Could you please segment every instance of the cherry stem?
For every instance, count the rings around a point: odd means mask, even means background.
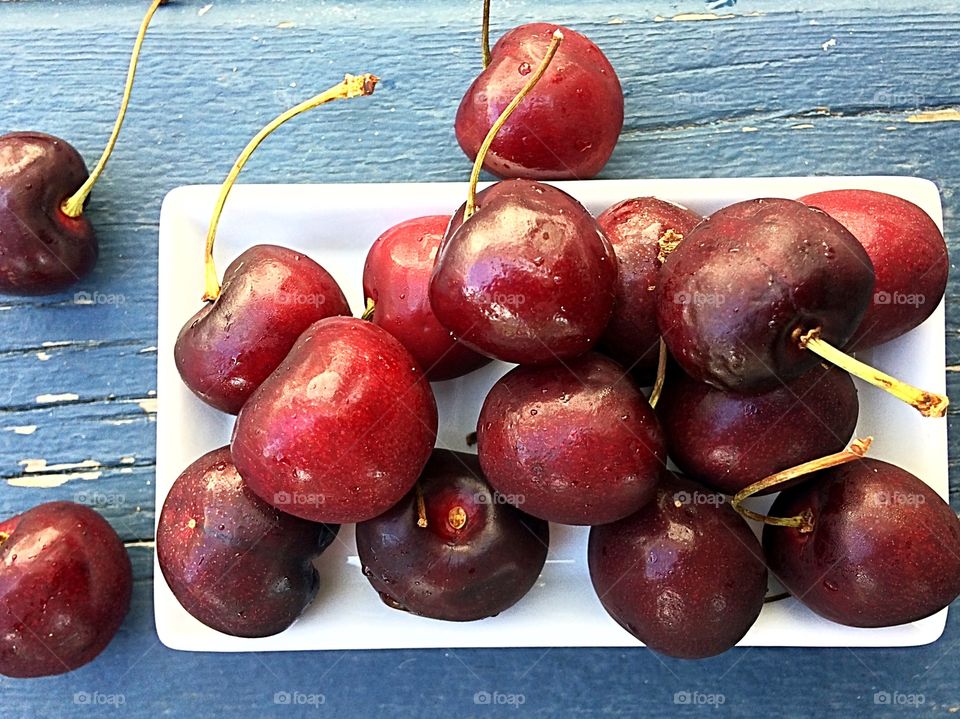
[[[661,336],[659,340],[658,363],[655,381],[650,397],[649,401],[651,408],[656,408],[661,396],[665,382],[668,355],[666,343]]]
[[[365,308],[361,315],[361,319],[367,321],[372,321],[373,316],[375,311],[375,301],[371,298],[367,298],[366,301]]]
[[[454,530],[458,531],[464,528],[468,521],[468,516],[465,510],[462,506],[457,505],[449,511],[447,520],[449,524]]]
[[[428,525],[426,513],[425,502],[421,486],[419,482],[415,486],[417,513],[418,517],[417,522],[418,527],[422,528],[426,528]]]
[[[655,408],[661,396],[665,380],[667,365],[668,353],[666,344],[661,336],[659,340],[658,361],[657,371],[654,386],[650,398],[650,407]],[[683,239],[683,234],[669,229],[658,238],[658,252],[657,261],[661,267],[668,255],[674,251]]]
[[[765,596],[764,600],[764,604],[772,603],[776,602],[781,601],[790,597],[792,595],[788,592],[782,592],[777,594]]]
[[[484,0],[483,5],[483,14],[481,40],[482,44],[482,60],[484,70],[488,67],[491,61],[491,55],[489,37],[490,9],[490,0]]]
[[[267,137],[285,123],[303,113],[332,101],[371,95],[380,79],[370,73],[358,76],[346,75],[342,82],[282,113],[260,130],[239,155],[222,186],[214,208],[206,239],[205,270],[205,288],[204,301],[212,301],[217,299],[221,288],[213,256],[213,252],[217,228],[226,201],[237,178],[252,154]]]
[[[755,512],[742,506],[743,501],[762,491],[775,487],[811,473],[837,466],[862,458],[867,452],[873,441],[872,437],[853,440],[849,447],[839,452],[807,462],[771,475],[743,489],[734,496],[730,504],[743,517],[771,525],[796,528],[804,534],[813,530],[813,514],[808,510],[801,514],[793,517],[774,517]]]
[[[76,218],[82,214],[86,200],[105,168],[108,161],[113,151],[123,124],[131,95],[142,45],[148,28],[153,16],[160,5],[164,4],[168,0],[153,0],[146,14],[143,19],[136,38],[129,65],[120,108],[107,144],[95,167],[86,180],[76,192],[62,203],[61,210],[67,217]]]
[[[861,379],[882,389],[918,410],[923,416],[940,418],[945,416],[950,401],[946,396],[921,389],[897,379],[854,358],[831,345],[820,337],[821,328],[817,327],[803,334],[799,328],[793,333],[801,348],[810,350],[822,358]]]
[[[466,206],[464,213],[464,222],[470,219],[476,211],[476,197],[477,185],[485,158],[498,132],[527,95],[536,85],[547,69],[556,53],[563,39],[563,33],[558,29],[554,31],[551,42],[541,63],[520,91],[507,106],[490,129],[478,151],[471,175]]]

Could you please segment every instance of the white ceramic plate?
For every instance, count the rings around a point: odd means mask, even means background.
[[[337,543],[319,559],[322,585],[317,599],[300,620],[280,635],[259,639],[241,639],[220,634],[186,614],[155,567],[155,620],[161,642],[174,649],[201,651],[260,651],[320,649],[593,646],[640,646],[606,614],[592,590],[586,563],[587,528],[551,526],[550,557],[535,588],[517,605],[497,617],[465,624],[419,618],[385,607],[359,570],[352,527],[344,527]],[[256,243],[278,243],[308,253],[336,277],[357,313],[362,307],[362,269],[367,250],[378,235],[393,224],[419,215],[452,213],[465,198],[466,183],[236,186],[220,225],[216,253],[221,272],[238,253]],[[170,487],[181,471],[202,454],[228,442],[234,419],[205,406],[183,385],[174,365],[173,346],[180,327],[200,306],[203,284],[202,259],[204,239],[217,187],[189,186],[175,189],[165,198],[160,221],[157,483],[157,514]],[[557,183],[596,214],[619,200],[651,194],[686,205],[704,215],[732,202],[757,197],[795,198],[811,192],[839,188],[868,188],[895,194],[918,204],[942,227],[941,203],[936,185],[923,179],[891,177],[626,180]],[[945,498],[948,492],[946,421],[927,419],[884,393],[861,385],[858,436],[869,434],[876,438],[870,455],[895,463],[920,476]],[[740,645],[852,647],[918,645],[934,641],[944,630],[946,611],[911,625],[881,629],[857,629],[840,626],[819,618],[792,599],[768,604]],[[942,304],[922,326],[893,342],[862,355],[869,362],[918,386],[944,392],[944,314]],[[510,366],[495,363],[464,378],[434,385],[440,411],[439,446],[466,451],[465,436],[473,431],[485,392]]]

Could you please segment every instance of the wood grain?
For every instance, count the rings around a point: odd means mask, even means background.
[[[298,716],[306,710],[337,716],[661,716],[676,712],[676,691],[724,695],[723,711],[745,716],[765,707],[787,715],[835,712],[853,716],[891,713],[898,707],[874,703],[875,692],[923,695],[922,712],[956,713],[960,700],[956,677],[960,620],[954,612],[944,639],[926,648],[869,651],[743,650],[695,665],[660,659],[645,651],[523,651],[365,652],[226,656],[177,654],[158,645],[152,622],[152,528],[154,516],[157,218],[164,193],[181,184],[219,182],[248,138],[280,110],[337,81],[344,72],[372,71],[385,78],[374,98],[325,108],[287,126],[264,145],[242,176],[246,182],[391,182],[463,179],[470,168],[453,138],[452,123],[459,97],[479,68],[476,2],[373,0],[350,2],[183,0],[162,9],[150,33],[124,135],[88,210],[100,233],[102,257],[96,272],[76,290],[51,299],[0,298],[0,517],[52,498],[85,499],[102,511],[131,545],[138,580],[133,612],[102,659],[68,676],[32,682],[0,680],[5,717],[83,716],[113,709],[84,703],[78,692],[123,697],[122,713],[142,717],[172,714]],[[605,50],[621,76],[627,97],[626,131],[604,177],[651,177],[840,174],[907,174],[936,180],[943,194],[948,242],[957,255],[960,199],[960,76],[960,13],[950,2],[739,2],[705,19],[705,2],[495,1],[495,33],[533,18],[557,21],[587,33]],[[145,3],[129,0],[25,0],[0,3],[0,131],[37,128],[67,138],[93,163],[110,131],[132,35]],[[952,280],[948,294],[948,379],[951,396],[960,397],[960,285]],[[276,691],[325,696],[320,708],[275,705]],[[524,695],[523,707],[476,705],[477,691]],[[960,505],[957,443],[950,443],[954,506]],[[959,407],[950,412],[951,433],[956,435]]]

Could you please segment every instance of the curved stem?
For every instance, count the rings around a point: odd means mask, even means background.
[[[658,363],[656,377],[649,401],[651,408],[656,408],[662,393],[665,381],[665,377],[667,366],[668,353],[665,341],[660,336],[659,341],[659,346]]]
[[[923,416],[940,418],[945,416],[950,401],[946,396],[920,389],[895,378],[856,359],[834,347],[820,337],[820,327],[804,332],[798,328],[793,333],[801,348],[810,350],[824,359],[867,382],[882,389],[918,410]]]
[[[379,79],[369,73],[359,76],[347,75],[342,82],[315,96],[285,111],[269,123],[248,143],[235,162],[222,186],[214,208],[206,239],[205,264],[205,288],[204,301],[216,300],[220,293],[220,285],[213,256],[213,251],[217,228],[225,203],[238,176],[250,157],[264,139],[285,123],[306,111],[335,100],[348,99],[372,94]]]
[[[742,506],[743,501],[760,492],[780,485],[805,475],[862,458],[867,452],[874,438],[868,437],[861,439],[855,439],[848,448],[836,453],[810,461],[772,475],[749,486],[737,493],[730,503],[736,511],[746,518],[771,525],[797,528],[804,533],[813,531],[813,517],[809,510],[797,516],[785,518],[773,517],[752,511]]]
[[[417,520],[417,526],[421,528],[426,528],[428,525],[426,513],[425,502],[421,486],[418,481],[415,486],[417,510],[418,519]]]
[[[489,66],[491,59],[491,55],[489,37],[490,9],[490,0],[484,0],[483,5],[483,14],[481,39],[482,45],[482,56],[483,68],[485,69]]]
[[[792,596],[790,592],[782,592],[777,594],[765,596],[764,600],[764,604],[772,603],[784,600]]]
[[[366,301],[365,308],[361,315],[362,320],[372,321],[376,306],[374,300],[371,298],[367,298]]]
[[[168,0],[152,0],[151,5],[143,19],[136,38],[129,65],[120,108],[107,144],[95,167],[81,187],[61,204],[61,211],[69,217],[74,218],[78,217],[82,214],[85,202],[95,184],[104,170],[114,148],[124,121],[131,95],[142,45],[148,28],[153,16],[160,5],[165,4]]]
[[[551,42],[541,63],[520,91],[508,105],[491,127],[478,151],[471,175],[466,206],[464,213],[464,223],[476,212],[476,188],[485,158],[497,134],[510,116],[528,94],[536,85],[545,72],[556,53],[563,39],[563,33],[557,29],[553,34]]]

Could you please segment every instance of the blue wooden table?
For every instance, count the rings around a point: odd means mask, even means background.
[[[294,122],[265,144],[246,170],[245,181],[293,183],[464,179],[470,168],[456,145],[451,126],[459,97],[479,68],[478,0],[180,0],[161,10],[150,33],[125,133],[88,209],[101,237],[101,260],[94,274],[76,289],[93,297],[0,298],[0,517],[55,498],[87,500],[105,514],[127,542],[137,577],[132,611],[114,642],[97,661],[67,676],[31,681],[0,679],[0,717],[131,716],[599,717],[672,715],[716,706],[726,714],[949,715],[960,710],[960,607],[954,607],[945,636],[932,646],[893,650],[737,649],[709,661],[687,663],[660,658],[645,650],[463,650],[221,655],[174,653],[157,642],[152,613],[156,381],[157,225],[161,199],[180,184],[219,182],[248,138],[279,111],[339,80],[344,72],[373,71],[385,80],[361,113],[333,106]],[[606,51],[626,87],[627,115],[623,138],[603,177],[654,177],[837,174],[905,174],[931,178],[943,191],[947,238],[959,258],[960,158],[960,12],[947,0],[893,3],[862,0],[703,1],[495,0],[494,33],[539,18],[585,31]],[[72,141],[92,164],[112,124],[134,30],[146,6],[145,0],[26,0],[0,3],[0,131],[38,129]],[[959,408],[960,304],[956,280],[948,290],[947,330],[950,391]],[[955,442],[950,456],[954,489],[958,454]]]

